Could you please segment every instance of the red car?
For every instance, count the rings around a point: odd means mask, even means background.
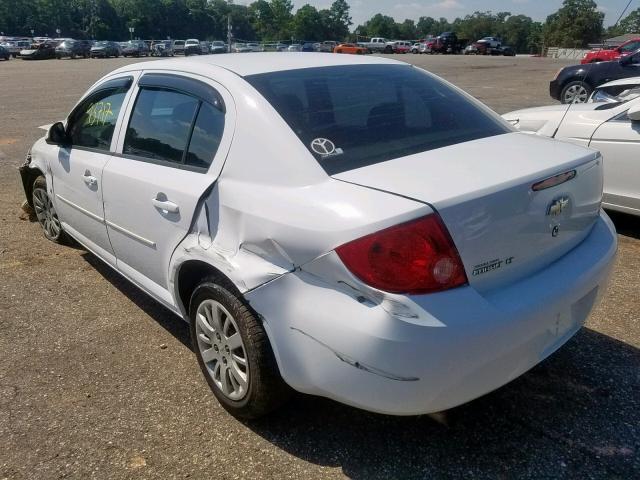
[[[585,64],[604,61],[609,61],[616,60],[623,56],[630,54],[640,49],[640,38],[636,38],[628,41],[615,48],[609,49],[603,49],[593,50],[585,54],[581,61],[581,64]]]

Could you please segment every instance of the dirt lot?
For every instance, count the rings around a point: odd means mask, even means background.
[[[428,417],[394,418],[362,412],[324,399],[299,396],[275,415],[258,422],[240,423],[219,407],[201,375],[188,344],[188,327],[80,248],[62,247],[45,241],[38,225],[21,217],[22,192],[17,169],[32,141],[44,133],[36,127],[63,118],[83,91],[100,76],[128,60],[13,61],[0,64],[0,479],[105,478],[359,478],[640,478],[640,222],[628,216],[614,216],[621,239],[616,269],[607,297],[581,332],[562,349],[523,377],[493,393],[448,413],[445,424]],[[502,113],[513,109],[550,103],[548,81],[562,64],[548,59],[409,56],[402,57],[449,79]]]

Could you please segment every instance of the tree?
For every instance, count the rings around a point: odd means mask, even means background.
[[[327,38],[338,39],[345,39],[349,33],[349,28],[352,24],[352,20],[350,14],[350,8],[346,0],[335,0],[331,5],[326,15],[322,15],[323,24]]]
[[[307,4],[297,10],[296,14],[293,16],[291,29],[293,34],[297,39],[315,41],[322,40],[324,31],[322,23],[322,18],[316,8]]]
[[[292,13],[293,7],[291,0],[271,0],[270,6],[273,16],[273,27],[276,34],[279,39],[288,39],[291,35],[291,22],[293,17]]]
[[[360,34],[372,37],[377,37],[394,38],[398,36],[398,27],[395,21],[392,17],[383,15],[378,13],[359,28],[362,33]]]
[[[548,17],[543,28],[544,43],[548,46],[571,47],[585,47],[590,43],[600,41],[602,37],[604,14],[597,9],[596,3],[592,0],[564,0],[563,5],[558,11]]]
[[[620,30],[621,34],[631,34],[640,33],[640,8],[631,12],[623,19],[619,22],[618,27]]]

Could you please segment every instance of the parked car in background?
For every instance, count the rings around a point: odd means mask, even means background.
[[[120,55],[120,44],[116,42],[112,41],[98,41],[91,47],[90,52],[90,58],[106,58],[113,57],[118,58]]]
[[[333,53],[342,54],[350,54],[363,55],[369,52],[366,48],[362,46],[350,43],[341,43],[336,46]]]
[[[0,46],[0,59],[9,60],[10,60],[11,56],[11,52],[5,47],[1,45]]]
[[[211,44],[210,51],[212,54],[216,54],[227,53],[227,45],[222,41],[212,41]]]
[[[301,52],[302,50],[302,45],[300,44],[291,44],[287,49],[287,51],[292,52]]]
[[[12,41],[8,41],[1,44],[0,45],[7,49],[14,58],[18,56],[21,50],[30,48],[31,42],[26,40],[14,40]]]
[[[603,207],[635,215],[640,217],[640,87],[640,78],[635,77],[631,85],[625,85],[623,80],[611,82],[601,86],[600,96],[591,103],[576,105],[556,105],[526,109],[504,114],[504,118],[521,131],[541,135],[592,148],[601,152],[603,157],[604,179]]]
[[[605,83],[595,88],[590,97],[587,103],[618,103],[625,102],[640,96],[640,77],[632,77]]]
[[[364,48],[369,52],[376,53],[393,53],[393,42],[386,39],[382,37],[373,37],[367,42],[358,42],[357,45]]]
[[[564,103],[586,103],[595,88],[609,81],[638,76],[640,68],[640,50],[630,55],[621,56],[618,60],[586,64],[570,65],[559,70],[554,79],[550,82],[549,89],[551,97]]]
[[[247,47],[251,49],[252,52],[264,52],[264,48],[261,44],[255,43],[247,43]]]
[[[431,46],[432,53],[449,54],[456,54],[462,52],[463,46],[466,42],[459,40],[455,32],[444,32],[437,37]]]
[[[63,40],[55,49],[55,55],[58,60],[67,57],[73,59],[78,57],[89,58],[91,53],[91,42],[87,40]]]
[[[153,41],[151,46],[150,55],[156,57],[174,57],[173,42],[170,40],[161,40],[159,41]]]
[[[47,40],[39,43],[34,43],[27,49],[20,51],[19,55],[21,59],[28,60],[35,60],[52,59],[56,58],[56,50],[57,42],[51,40]]]
[[[149,48],[145,42],[141,40],[132,40],[127,42],[125,47],[121,52],[124,57],[136,57],[149,56],[150,53]]]
[[[505,56],[516,56],[516,52],[514,48],[510,46],[506,46],[502,45],[500,49],[502,55]]]
[[[190,325],[191,346],[206,381],[221,405],[238,418],[256,418],[280,406],[292,388],[383,414],[414,415],[443,411],[479,397],[517,378],[560,348],[579,331],[605,292],[614,266],[617,238],[614,226],[601,209],[603,161],[597,151],[517,131],[481,103],[425,70],[384,58],[331,55],[253,54],[126,65],[98,81],[79,101],[64,122],[55,122],[30,150],[20,172],[25,194],[47,239],[62,242],[69,236]],[[566,355],[564,369],[580,368],[583,357]],[[60,296],[46,299],[48,309],[71,299]],[[40,242],[28,242],[35,256],[44,250]],[[118,348],[118,335],[99,339]],[[156,346],[140,342],[140,355]]]
[[[200,42],[198,39],[188,39],[185,41],[184,56],[195,55],[202,55],[202,50]]]
[[[617,47],[608,49],[597,49],[587,52],[583,57],[580,64],[585,64],[599,62],[616,60],[623,56],[631,54],[640,49],[640,38],[636,38],[627,41]]]
[[[415,43],[414,43],[411,48],[411,53],[416,54],[422,53],[421,52],[422,46],[423,44],[419,42]]]
[[[410,52],[412,47],[412,43],[408,41],[396,41],[392,43],[392,52],[395,53],[401,54],[405,54]]]
[[[334,41],[324,41],[320,43],[318,51],[326,53],[333,53],[333,52],[335,48],[338,44],[338,42]]]
[[[173,40],[173,46],[174,54],[177,54],[184,55],[185,45],[185,40]]]
[[[302,46],[301,52],[314,52],[318,51],[317,49],[318,43],[309,42],[305,42]]]
[[[248,47],[246,43],[240,43],[235,43],[232,48],[233,53],[248,53],[252,52],[252,48]]]

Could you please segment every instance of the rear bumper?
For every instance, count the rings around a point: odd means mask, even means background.
[[[579,330],[607,286],[617,246],[616,230],[603,212],[589,236],[570,253],[538,273],[497,291],[481,294],[470,286],[430,295],[407,297],[387,295],[373,303],[347,282],[326,281],[322,273],[335,271],[335,254],[330,254],[317,260],[312,273],[306,268],[283,276],[247,294],[247,299],[264,320],[283,378],[294,388],[303,392],[324,396],[367,410],[396,415],[413,415],[445,410],[469,401],[502,386],[527,371],[560,347]]]

